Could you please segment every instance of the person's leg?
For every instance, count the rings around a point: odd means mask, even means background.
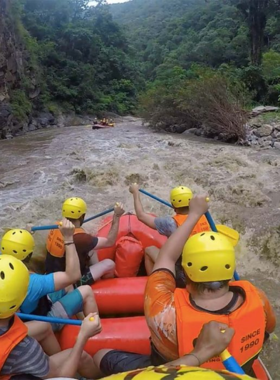
[[[51,309],[47,316],[52,317],[67,319],[71,318],[76,315],[83,310],[83,298],[79,290],[75,288],[75,290],[67,294],[58,301],[53,304]],[[62,324],[53,323],[52,325],[53,331],[60,331],[64,325]]]
[[[97,312],[98,314],[98,309],[97,304],[95,300],[93,292],[90,286],[84,285],[67,294],[54,304],[53,303],[52,308],[48,315],[59,318],[71,318],[76,315],[83,311],[84,315],[88,315],[89,313],[93,313]],[[55,331],[59,330],[64,326],[60,325],[56,325],[53,327]]]
[[[30,322],[26,322],[26,324],[28,328],[28,335],[38,341],[42,347],[45,353],[49,356],[53,355],[61,351],[61,348],[53,332],[51,324],[45,322],[31,321]]]
[[[151,359],[149,355],[142,355],[119,350],[104,349],[99,351],[94,355],[93,359],[96,366],[99,369],[103,376],[109,376],[109,375],[141,368],[147,367],[151,365]]]
[[[85,285],[92,285],[93,283],[101,278],[114,278],[115,262],[109,259],[105,259],[95,264],[90,266],[87,272],[81,278],[76,284],[79,287]]]
[[[159,248],[158,248],[154,246],[150,246],[145,249],[145,266],[147,274],[148,275],[150,275],[151,274],[153,270],[154,264],[155,263],[159,253]]]
[[[96,379],[100,377],[100,373],[93,360],[90,355],[83,351],[78,367],[77,372],[83,377],[91,379],[94,378]],[[49,377],[62,377],[65,375],[61,371],[61,366],[69,356],[71,349],[67,349],[50,357],[50,370]]]
[[[82,296],[83,300],[83,311],[85,316],[86,316],[91,313],[98,313],[98,308],[94,295],[93,291],[89,285],[83,285],[85,286],[81,286],[77,289],[76,290],[80,292]]]
[[[95,282],[101,278],[113,278],[114,276],[115,264],[113,260],[109,259],[105,259],[89,267],[92,276]]]

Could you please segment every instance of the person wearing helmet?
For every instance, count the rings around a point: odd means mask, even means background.
[[[203,326],[196,340],[194,348],[190,352],[179,358],[170,362],[164,364],[166,369],[167,368],[182,366],[199,366],[210,359],[219,355],[227,348],[231,341],[235,330],[227,326],[227,325],[212,321],[203,325]],[[158,365],[159,363],[155,362],[152,356],[148,355],[142,355],[134,353],[116,350],[106,350],[102,349],[94,357],[94,361],[102,373],[106,376],[126,371],[136,370],[142,368],[150,367],[152,365]],[[147,375],[145,370],[143,374]],[[147,378],[143,376],[143,380]]]
[[[110,247],[114,245],[117,238],[119,226],[119,221],[124,212],[123,205],[118,203],[115,204],[112,225],[107,238],[103,237],[96,237],[87,233],[81,227],[83,223],[87,209],[86,203],[80,198],[73,197],[68,199],[63,203],[62,210],[62,216],[66,218],[74,224],[75,230],[73,238],[79,258],[81,274],[82,276],[76,284],[77,286],[86,285],[92,285],[94,282],[102,277],[114,277],[115,264],[113,260],[107,259],[98,262],[97,255],[90,256],[93,249],[97,250]],[[59,230],[51,230],[47,239],[47,255],[45,265],[46,273],[61,271],[65,270],[65,252],[64,246]]]
[[[21,310],[23,313],[63,318],[70,318],[82,311],[87,315],[90,313],[98,311],[93,293],[90,287],[86,285],[67,293],[64,289],[77,281],[81,276],[79,260],[73,239],[74,225],[66,219],[63,219],[62,224],[59,228],[64,245],[66,249],[66,264],[65,271],[61,271],[45,275],[30,273],[30,280],[27,295],[21,306]],[[25,262],[30,259],[35,245],[33,237],[27,230],[15,229],[9,231],[3,236],[0,247],[2,254],[11,255]],[[64,326],[60,324],[52,324],[53,330],[58,331]]]
[[[20,307],[27,294],[30,276],[27,267],[18,259],[10,255],[1,254],[0,257],[0,379],[3,380],[15,379],[26,380],[35,375],[35,378],[46,379],[58,376],[67,377],[74,377],[77,371],[83,376],[90,378],[97,375],[96,367],[91,357],[83,351],[83,348],[89,338],[97,334],[101,331],[101,327],[99,318],[97,314],[89,314],[83,322],[74,347],[72,349],[63,351],[50,356],[46,355],[37,341],[28,335],[28,327],[19,318],[15,313]]]
[[[164,362],[178,358],[191,350],[203,324],[212,320],[229,325],[235,329],[235,334],[229,346],[229,351],[244,368],[245,372],[249,374],[252,369],[252,363],[262,349],[266,335],[273,332],[276,322],[273,310],[265,294],[250,283],[246,281],[231,282],[235,268],[235,257],[234,248],[226,237],[218,233],[212,232],[203,232],[190,237],[193,229],[199,219],[208,209],[208,204],[205,196],[193,197],[190,203],[189,217],[170,237],[161,249],[154,267],[153,273],[149,276],[145,292],[145,315],[151,334],[152,349],[154,357],[160,362]],[[176,289],[175,274],[175,264],[182,253],[182,263],[187,279],[187,285],[185,289]],[[218,357],[208,362],[203,366],[213,369],[222,369],[222,363]]]
[[[222,371],[213,371],[199,367],[197,366],[208,360],[221,354],[228,346],[234,334],[234,330],[226,325],[221,324],[212,321],[204,325],[197,339],[195,349],[190,353],[181,357],[176,360],[157,367],[150,366],[147,368],[138,368],[131,371],[117,374],[102,378],[104,380],[124,380],[128,379],[133,380],[158,380],[163,379],[194,380],[253,380],[253,378],[246,375],[238,375],[224,370]]]
[[[187,219],[189,211],[189,205],[190,201],[193,197],[192,191],[188,188],[184,186],[179,186],[171,190],[170,195],[170,201],[176,214],[172,218],[171,216],[157,217],[145,212],[141,203],[139,189],[139,187],[136,183],[130,186],[129,191],[133,194],[135,211],[139,220],[151,228],[157,230],[160,234],[168,237]],[[159,253],[159,248],[152,246],[145,249],[145,267],[148,275],[152,273],[154,264]],[[186,284],[186,278],[181,263],[181,258],[179,258],[176,264],[176,281],[177,287],[185,288]],[[191,236],[203,231],[209,231],[210,227],[205,216],[203,214],[192,231]]]

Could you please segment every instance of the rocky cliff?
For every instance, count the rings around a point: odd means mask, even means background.
[[[0,5],[0,134],[1,138],[5,138],[7,135],[16,133],[16,129],[25,127],[19,123],[21,122],[13,117],[11,101],[12,92],[17,89],[21,89],[23,83],[21,83],[25,73],[25,65],[28,58],[23,44],[16,32],[16,29],[11,16],[11,7],[13,4],[8,0],[1,0]]]
[[[57,124],[52,114],[46,112],[38,114],[34,105],[39,94],[40,90],[37,79],[38,75],[30,63],[30,55],[25,45],[25,39],[28,34],[21,23],[16,0],[1,0],[0,3],[0,138],[8,138],[32,130]]]

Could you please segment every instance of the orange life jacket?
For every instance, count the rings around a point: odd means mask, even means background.
[[[210,231],[211,229],[205,216],[206,215],[203,215],[195,226],[190,236],[206,231]],[[186,220],[188,217],[188,215],[176,214],[173,218],[175,221],[178,227],[182,225]]]
[[[47,241],[46,247],[48,252],[53,256],[61,258],[65,255],[65,251],[64,240],[62,235],[59,229],[55,229],[50,231],[48,236]],[[81,233],[85,233],[85,231],[81,228],[76,228],[74,234],[75,235]]]
[[[225,324],[235,329],[235,334],[228,348],[229,352],[237,361],[242,366],[258,355],[262,348],[264,342],[266,322],[263,304],[255,287],[250,283],[246,281],[233,282],[229,285],[242,288],[246,295],[244,302],[239,308],[227,315],[218,315],[199,310],[194,308],[190,301],[190,295],[186,289],[175,289],[175,301],[177,324],[178,351],[180,357],[191,352],[194,347],[193,342],[198,336],[204,324],[213,320]],[[223,365],[219,357],[215,357],[201,366],[212,369],[224,369]]]
[[[28,330],[26,325],[15,315],[14,318],[13,323],[10,329],[2,335],[0,335],[0,372],[6,361],[10,353],[27,335]],[[14,374],[6,375],[0,375],[0,380],[9,380]]]

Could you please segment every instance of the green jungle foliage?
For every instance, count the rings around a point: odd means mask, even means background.
[[[174,124],[174,118],[179,112],[177,108],[171,109],[173,104],[177,104],[178,94],[186,94],[186,86],[197,92],[200,103],[205,84],[211,75],[211,81],[227,88],[228,109],[237,104],[242,107],[260,103],[279,104],[280,90],[280,0],[132,0],[128,2],[109,6],[105,0],[98,0],[95,7],[89,5],[88,0],[12,0],[15,23],[29,53],[29,66],[40,85],[40,95],[36,98],[35,105],[37,109],[48,109],[54,113],[59,109],[99,114],[108,111],[124,114],[133,113],[137,107],[152,121],[152,113],[158,113],[162,102],[174,116],[169,121]],[[16,113],[21,106],[29,110],[30,106],[20,91],[13,96]],[[23,91],[30,90],[30,81],[25,77]],[[149,108],[150,118],[146,115]]]
[[[279,106],[280,96],[280,0],[133,0],[126,3],[114,5],[110,7],[114,20],[123,26],[147,82],[147,91],[140,97],[140,109],[144,117],[151,125],[165,129],[174,124],[184,124],[190,127],[207,124],[211,132],[214,128],[218,133],[227,132],[227,140],[243,140],[245,132],[241,124],[245,122],[243,109],[258,103],[267,103]],[[226,124],[226,131],[220,129]],[[201,112],[203,107],[209,110]],[[225,94],[223,100],[221,91]],[[235,119],[234,114],[238,115]]]
[[[41,93],[36,102],[37,108],[53,111],[55,103],[65,111],[70,110],[78,113],[87,112],[100,114],[104,111],[109,111],[124,114],[132,112],[135,107],[137,89],[143,87],[143,81],[140,75],[136,64],[131,57],[129,45],[121,29],[112,19],[108,6],[101,1],[98,7],[90,7],[87,0],[13,0],[17,5],[21,5],[20,20],[18,24],[18,29],[24,41],[30,57],[29,61],[30,69],[36,72],[40,85]]]

